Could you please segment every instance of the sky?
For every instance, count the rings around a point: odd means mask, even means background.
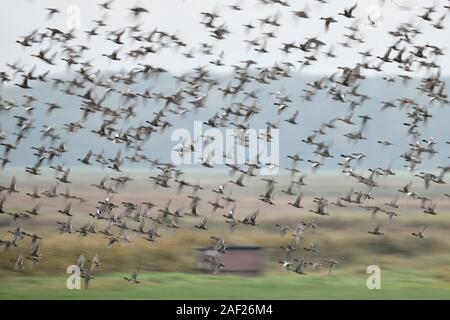
[[[359,45],[351,49],[343,48],[337,44],[344,41],[345,26],[349,26],[354,20],[335,15],[354,4],[355,0],[331,0],[325,5],[316,0],[312,1],[288,0],[289,8],[278,5],[262,5],[259,0],[224,1],[210,0],[169,0],[133,1],[115,0],[108,14],[107,21],[109,30],[119,29],[136,23],[128,9],[134,5],[144,6],[151,11],[141,19],[142,29],[150,31],[155,28],[176,34],[190,45],[180,51],[185,52],[197,49],[194,45],[203,42],[217,42],[215,50],[217,56],[222,50],[226,52],[224,62],[229,65],[248,59],[254,59],[262,65],[267,65],[286,60],[295,62],[303,57],[292,53],[288,58],[279,49],[283,43],[304,41],[308,37],[317,37],[328,44],[334,43],[338,59],[323,60],[311,67],[301,71],[316,74],[330,74],[337,65],[352,66],[359,57],[358,52],[371,48],[376,55],[383,55],[387,47],[392,41],[387,32],[393,30],[402,22],[415,24],[423,33],[419,38],[431,44],[446,48],[450,34],[447,18],[444,24],[448,28],[438,31],[416,16],[423,13],[423,8],[437,3],[441,9],[449,1],[397,0],[371,0],[359,1],[355,13],[361,23],[361,34],[367,43]],[[40,31],[49,26],[68,31],[68,25],[79,15],[79,27],[81,32],[91,29],[95,24],[91,21],[102,16],[105,12],[96,4],[100,1],[84,0],[73,1],[63,0],[16,0],[14,1],[3,1],[0,13],[0,41],[1,45],[0,66],[19,60],[27,64],[33,64],[35,58],[26,57],[23,48],[15,42],[19,37],[27,34],[38,26]],[[279,15],[282,26],[278,28],[264,27],[265,32],[275,31],[277,38],[268,42],[269,54],[261,54],[247,47],[242,40],[257,38],[261,33],[257,28],[246,34],[242,25],[249,23],[259,27],[258,19],[275,14]],[[197,59],[178,59],[180,52],[167,52],[163,55],[153,55],[153,61],[175,74],[182,73],[204,63],[202,56]],[[214,11],[220,14],[219,22],[224,22],[232,32],[224,41],[213,41],[205,27],[200,24],[201,18],[200,12]],[[89,44],[92,49],[93,56],[112,51],[115,44],[97,43],[92,39]],[[117,64],[108,62],[107,59],[96,59],[96,63],[99,67],[113,69],[128,66],[122,61]],[[336,16],[339,23],[333,24],[329,31],[325,32],[323,23],[319,17]],[[311,18],[303,20],[294,17],[291,11],[306,9]],[[61,13],[46,21],[47,12],[45,8],[58,8]],[[442,75],[450,75],[450,63],[443,63]],[[377,20],[377,28],[368,25],[367,15]],[[446,12],[436,11],[431,17],[435,21]],[[237,4],[244,10],[234,11],[227,6]],[[64,65],[60,64],[54,70],[64,71]],[[228,68],[218,68],[217,72],[229,72]],[[387,66],[385,72],[395,72]],[[133,61],[128,61],[130,67]]]
[[[286,90],[294,101],[293,105],[300,108],[300,128],[283,125],[281,149],[294,153],[305,146],[298,147],[300,139],[306,137],[323,122],[344,114],[344,110],[328,99],[319,96],[311,103],[300,100],[301,89],[316,76],[301,78],[303,72],[318,75],[329,75],[336,71],[337,66],[354,66],[360,59],[358,52],[373,48],[373,54],[382,56],[392,40],[386,33],[393,30],[403,21],[417,26],[423,33],[416,41],[439,46],[446,49],[450,38],[448,21],[444,22],[447,28],[438,31],[416,16],[423,13],[423,7],[435,4],[442,8],[446,1],[387,0],[383,3],[378,0],[359,1],[355,13],[361,20],[361,35],[367,43],[350,48],[341,48],[338,43],[344,41],[343,35],[354,20],[336,16],[345,8],[354,4],[354,0],[330,0],[326,6],[316,1],[289,1],[291,7],[287,8],[277,5],[263,6],[258,0],[234,1],[196,0],[167,0],[135,1],[115,0],[107,16],[108,30],[117,30],[140,22],[142,30],[150,32],[156,27],[160,30],[176,34],[189,45],[178,52],[165,49],[164,54],[150,55],[146,61],[169,70],[172,74],[181,74],[197,66],[208,64],[203,55],[193,59],[187,59],[180,55],[196,48],[191,46],[203,42],[215,43],[215,54],[225,51],[224,63],[229,66],[248,59],[257,60],[260,66],[268,66],[281,61],[295,61],[303,58],[303,53],[296,52],[286,57],[279,49],[282,43],[295,41],[297,44],[309,37],[317,37],[328,44],[335,43],[337,59],[326,59],[322,58],[310,68],[303,69],[293,77],[273,84],[267,91]],[[47,27],[59,28],[64,31],[71,29],[67,25],[80,12],[79,33],[89,30],[94,26],[92,20],[101,18],[105,12],[96,4],[100,1],[84,0],[75,1],[59,0],[17,0],[4,2],[0,14],[0,71],[6,69],[4,65],[18,60],[30,68],[38,61],[29,55],[38,48],[24,49],[15,42],[20,36],[28,34],[37,27],[41,32]],[[375,145],[353,145],[341,136],[352,128],[344,127],[330,137],[334,149],[343,152],[363,151],[374,159],[380,154],[385,154],[386,163],[406,151],[410,138],[405,136],[406,128],[400,124],[406,121],[405,114],[400,115],[395,111],[386,111],[370,128],[368,133]],[[360,89],[374,98],[360,111],[371,115],[378,113],[381,101],[405,96],[416,99],[424,98],[415,89],[414,84],[405,88],[401,83],[389,84],[380,79],[366,82]],[[79,99],[70,99],[40,87],[36,94],[41,102],[63,102],[67,112],[57,112],[50,121],[43,114],[36,123],[37,128],[48,123],[61,125],[74,120],[79,108]],[[110,62],[100,54],[112,52],[117,45],[109,41],[99,41],[103,36],[88,43],[91,48],[87,54],[102,71],[133,67],[137,63],[130,60]],[[232,32],[225,40],[214,41],[201,23],[201,12],[219,12],[218,24],[225,23]],[[448,138],[445,121],[450,116],[448,108],[432,108],[435,113],[424,133],[426,137],[432,136],[442,143]],[[261,54],[247,48],[243,41],[247,39],[254,39],[262,32],[275,31],[278,38],[268,41],[269,54]],[[98,151],[98,145],[88,146],[92,136],[89,132],[78,135],[70,148],[74,152],[66,157],[75,159],[86,152],[88,148]],[[258,19],[277,14],[283,26],[244,33],[243,24],[250,23],[259,27]],[[274,99],[266,92],[261,102],[266,113],[257,128],[265,128],[264,120],[275,117]],[[168,145],[170,130],[164,139],[160,138],[149,147],[167,155],[174,143]],[[129,8],[135,5],[145,6],[151,12],[137,21],[132,18]],[[326,33],[320,17],[334,16],[340,21]],[[174,122],[177,126],[192,127],[192,121],[200,119],[199,114],[192,114],[182,121]],[[20,101],[22,93],[15,88],[0,91],[3,96],[12,95],[12,100]],[[426,163],[430,167],[442,164],[448,156],[442,152]],[[292,10],[308,10],[311,19],[299,20],[294,18]],[[450,77],[450,64],[448,60],[437,61],[442,67],[442,74]],[[59,63],[51,67],[53,76],[66,71],[65,63]],[[29,164],[30,160],[18,151],[13,163]],[[376,139],[386,139],[395,143],[395,147],[387,148],[375,143]],[[366,16],[370,14],[374,18],[380,13],[376,29],[367,24]],[[46,21],[47,12],[44,8],[58,8],[61,13]],[[24,142],[25,150],[40,143],[37,136]],[[209,63],[209,69],[213,72],[232,73],[225,67],[215,67]],[[213,100],[212,106],[217,108],[231,101]],[[169,86],[163,80],[158,80],[155,91]],[[12,130],[15,122],[7,123],[5,119],[1,129]],[[239,4],[244,10],[235,12],[226,6]],[[201,114],[203,121],[215,111],[208,109]],[[444,13],[436,11],[431,17],[435,21]],[[399,69],[392,70],[386,63],[385,71],[399,73]],[[105,151],[112,156],[115,151],[115,145]],[[404,163],[397,160],[394,166],[401,169]],[[141,91],[148,87],[149,83],[141,83]],[[228,73],[222,85],[231,80]],[[47,71],[48,66],[39,62],[38,67],[43,66]],[[337,156],[333,161],[336,167],[339,160]],[[282,159],[283,166],[288,164],[287,159]],[[96,128],[97,123],[91,123],[92,129]],[[364,70],[366,77],[372,71]],[[82,33],[83,44],[86,39]]]

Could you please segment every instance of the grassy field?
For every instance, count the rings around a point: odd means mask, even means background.
[[[57,235],[45,226],[39,226],[45,239],[42,243],[42,261],[33,267],[27,262],[25,269],[20,273],[13,270],[14,261],[20,253],[25,254],[29,251],[30,239],[25,239],[20,246],[0,253],[0,299],[313,299],[450,299],[450,247],[449,220],[445,215],[435,217],[432,232],[427,239],[416,239],[409,234],[418,226],[421,216],[410,214],[407,221],[401,220],[386,226],[387,235],[380,237],[371,236],[366,231],[376,222],[365,216],[355,217],[343,214],[337,218],[318,220],[321,226],[316,232],[307,234],[292,258],[303,257],[309,261],[322,261],[331,257],[340,262],[333,275],[328,276],[325,268],[315,271],[307,268],[307,275],[299,275],[283,270],[278,261],[283,259],[283,254],[279,248],[287,242],[288,238],[283,238],[270,226],[273,222],[267,219],[261,227],[249,233],[244,231],[225,235],[230,243],[251,244],[264,247],[265,264],[263,275],[255,277],[241,277],[222,274],[210,275],[196,273],[198,254],[195,249],[211,242],[210,236],[224,232],[214,226],[209,232],[199,233],[190,228],[171,234],[166,232],[158,242],[150,243],[133,235],[133,243],[106,248],[106,241],[102,236],[82,237],[71,235]],[[69,290],[65,288],[66,278],[65,269],[76,261],[80,253],[91,259],[98,252],[104,266],[94,271],[94,277],[88,290]],[[379,265],[382,271],[382,290],[369,290],[366,286],[366,267],[373,264]],[[308,245],[311,240],[319,244],[319,251],[311,256],[300,248]],[[139,279],[142,283],[135,285],[127,282],[122,278],[139,269]],[[296,219],[286,217],[285,222],[292,225]]]
[[[25,223],[24,228],[27,232],[40,234],[41,238],[42,260],[32,267],[27,259],[23,272],[14,271],[14,264],[20,254],[27,256],[30,251],[31,240],[25,237],[16,248],[0,252],[0,299],[297,299],[450,299],[450,199],[426,194],[437,198],[439,216],[424,215],[417,201],[401,198],[397,217],[391,222],[383,212],[372,218],[369,212],[354,205],[344,208],[329,207],[330,216],[322,217],[307,211],[313,207],[311,194],[324,195],[333,201],[337,195],[323,190],[318,186],[311,186],[312,193],[305,197],[304,209],[297,210],[286,204],[292,198],[279,196],[277,207],[263,205],[256,199],[261,190],[252,190],[252,195],[243,194],[236,215],[241,218],[254,211],[255,207],[261,208],[257,229],[240,225],[232,234],[225,226],[221,211],[212,215],[206,201],[213,199],[214,195],[207,196],[200,207],[200,212],[208,217],[208,230],[199,232],[194,227],[202,218],[185,217],[180,222],[180,230],[173,232],[163,227],[158,230],[162,237],[153,243],[143,240],[137,233],[130,231],[131,244],[117,244],[107,249],[107,240],[100,233],[86,237],[56,233],[56,221],[66,220],[56,212],[66,205],[61,197],[52,200],[40,199],[43,204],[40,216]],[[229,245],[256,245],[264,248],[264,263],[262,275],[255,277],[240,277],[221,274],[215,276],[197,273],[198,249],[212,244],[211,236],[224,236]],[[318,272],[307,267],[307,275],[300,275],[284,270],[278,262],[285,258],[280,246],[285,246],[291,238],[292,229],[283,239],[274,225],[280,223],[294,227],[301,221],[308,221],[312,219],[320,226],[317,230],[305,232],[304,237],[289,259],[299,258],[320,263],[331,258],[340,261],[334,274],[329,277],[324,266]],[[89,259],[98,254],[103,265],[94,271],[94,278],[88,290],[69,290],[65,288],[67,266],[75,264],[81,253]],[[75,229],[90,220],[88,214],[105,195],[94,192],[84,193],[75,186],[71,189],[76,194],[86,194],[87,203],[73,205]],[[170,196],[156,189],[142,192],[132,189],[114,199],[115,204],[128,199],[137,203],[155,199],[159,207],[163,206]],[[7,200],[6,208],[12,212],[23,212],[24,208],[30,208],[36,203],[27,198],[24,192],[33,189],[32,184],[24,186],[23,191]],[[369,290],[366,286],[366,268],[370,265],[379,265],[382,272],[382,290]],[[10,239],[14,224],[9,214],[0,217],[0,239]],[[173,196],[172,209],[186,206],[186,194]],[[122,278],[139,269],[139,280],[143,283],[135,285],[127,282]],[[384,203],[393,199],[384,188],[377,197],[377,203]],[[378,223],[382,223],[383,236],[374,236],[367,233]],[[425,239],[419,239],[410,235],[423,226],[427,227]],[[312,241],[318,245],[318,251],[312,254],[304,250]],[[129,220],[129,229],[137,228],[138,223]],[[98,230],[103,230],[106,222],[98,221]],[[217,183],[211,182],[208,189],[215,187]],[[395,190],[395,186],[388,186],[390,191]],[[149,220],[146,229],[153,224]],[[447,192],[441,188],[439,194]]]
[[[205,275],[181,273],[144,273],[139,276],[140,284],[132,284],[123,280],[123,274],[113,274],[102,275],[93,280],[89,289],[69,290],[65,288],[65,275],[32,277],[23,276],[2,281],[0,288],[0,299],[152,299],[450,299],[450,283],[409,271],[400,273],[391,271],[382,272],[382,287],[378,290],[369,290],[366,286],[366,274],[346,276],[342,274],[330,275],[309,275],[303,276],[285,273],[267,273],[257,277],[244,277],[224,275]]]

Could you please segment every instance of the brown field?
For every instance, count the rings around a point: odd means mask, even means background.
[[[260,207],[259,227],[238,226],[234,233],[230,233],[222,217],[223,209],[212,215],[206,201],[214,201],[216,195],[209,190],[226,180],[226,176],[195,176],[206,189],[198,193],[204,199],[198,211],[209,218],[207,231],[195,230],[194,225],[200,222],[201,218],[185,217],[179,221],[180,229],[173,233],[165,228],[158,229],[162,236],[158,242],[150,243],[130,230],[132,242],[125,245],[117,244],[110,248],[106,248],[107,240],[101,235],[83,237],[76,235],[59,235],[56,230],[56,221],[67,219],[56,212],[64,207],[65,201],[61,198],[51,199],[41,198],[41,215],[23,225],[27,232],[37,233],[44,238],[42,242],[42,262],[33,266],[28,264],[21,274],[12,270],[18,254],[28,254],[30,241],[26,238],[20,246],[0,253],[0,278],[10,282],[23,277],[31,277],[55,275],[64,276],[66,267],[75,263],[79,255],[83,253],[89,258],[98,253],[104,265],[98,272],[98,276],[116,273],[127,274],[134,270],[145,272],[197,272],[198,254],[196,248],[211,244],[210,235],[223,235],[230,244],[263,246],[265,260],[264,271],[277,274],[285,272],[277,262],[285,258],[280,246],[290,241],[290,234],[282,239],[273,224],[280,223],[296,226],[300,221],[315,220],[319,227],[315,232],[308,232],[291,258],[300,257],[313,261],[320,261],[331,258],[341,262],[335,271],[339,274],[365,278],[366,266],[374,264],[389,272],[423,274],[446,286],[450,286],[450,199],[439,195],[446,192],[445,186],[433,186],[431,195],[436,199],[438,216],[425,215],[420,209],[420,202],[400,197],[399,216],[389,223],[386,214],[380,213],[373,219],[370,212],[353,205],[347,208],[326,207],[331,216],[322,217],[307,211],[313,208],[312,197],[324,195],[334,202],[338,194],[346,194],[350,187],[349,182],[333,177],[314,177],[309,185],[304,187],[304,209],[296,209],[287,205],[295,196],[287,197],[279,191],[287,186],[277,185],[276,206],[267,205],[256,199],[264,191],[264,185],[255,180],[250,183],[251,188],[243,188],[244,193],[234,186],[229,189],[238,200],[237,217],[242,218]],[[114,197],[114,202],[129,201],[135,202],[152,201],[160,207],[173,198],[171,208],[188,208],[189,201],[186,197],[190,192],[184,189],[179,195],[171,188],[171,192],[154,188],[146,175],[143,180],[136,172],[136,180],[129,183],[126,188]],[[98,182],[104,174],[93,173],[88,175],[74,174],[70,190],[73,195],[82,195],[88,202],[80,204],[73,200],[74,227],[77,228],[89,220],[87,214],[95,208],[96,202],[104,198],[105,194],[92,187],[85,189],[85,181]],[[48,177],[30,180],[16,172],[20,192],[9,199],[5,206],[10,212],[20,212],[36,203],[25,195],[36,183],[42,192],[50,183]],[[400,177],[395,177],[374,193],[376,205],[390,200],[396,189],[410,180]],[[0,239],[7,239],[13,223],[9,216],[0,216]],[[379,222],[383,223],[384,236],[374,236],[367,233]],[[422,226],[427,226],[426,239],[417,239],[410,234]],[[312,255],[301,248],[308,246],[310,242],[315,242],[320,250]],[[310,273],[319,276],[327,273],[324,268]],[[8,184],[10,176],[1,176],[1,184]],[[130,222],[127,226],[131,229],[138,226],[137,222]],[[97,230],[104,228],[105,222],[98,223]],[[417,191],[421,194],[425,192],[420,185]],[[150,214],[155,214],[157,208],[153,208]],[[63,192],[65,188],[60,186],[58,191]],[[361,188],[354,185],[355,192]]]

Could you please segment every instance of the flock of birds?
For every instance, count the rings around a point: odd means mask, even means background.
[[[51,20],[62,12],[57,8],[46,8],[49,26],[36,29],[15,41],[35,60],[35,65],[8,64],[0,74],[0,84],[17,86],[23,93],[21,102],[0,98],[0,114],[13,114],[16,131],[11,133],[0,130],[0,144],[3,148],[2,169],[10,165],[10,157],[30,135],[40,135],[43,144],[32,148],[29,165],[24,170],[31,176],[39,176],[43,167],[54,169],[57,179],[42,193],[37,187],[25,194],[37,203],[30,209],[14,213],[7,210],[9,199],[19,193],[15,177],[0,188],[0,219],[13,218],[14,228],[8,232],[12,235],[0,241],[5,250],[13,250],[23,241],[31,239],[30,251],[19,255],[14,268],[22,271],[28,259],[33,266],[41,261],[41,236],[27,229],[27,222],[40,217],[41,203],[59,197],[66,199],[67,204],[55,213],[59,218],[56,227],[61,234],[71,234],[85,237],[104,236],[106,247],[130,243],[130,232],[150,242],[159,241],[161,228],[174,231],[182,227],[180,221],[191,218],[199,220],[194,228],[200,232],[208,231],[208,215],[199,211],[199,204],[203,202],[209,205],[213,214],[220,212],[232,232],[241,226],[257,229],[259,209],[244,217],[235,216],[238,201],[227,191],[236,188],[245,193],[248,180],[259,175],[259,171],[264,164],[258,157],[243,164],[226,164],[233,178],[213,190],[214,198],[206,202],[200,195],[205,188],[201,184],[189,182],[181,168],[144,153],[144,145],[172,126],[171,120],[208,107],[208,94],[219,91],[227,102],[202,123],[209,128],[235,128],[237,145],[247,146],[246,132],[261,111],[258,88],[276,84],[278,80],[291,77],[295,70],[314,67],[324,59],[335,59],[334,43],[325,43],[320,36],[284,43],[280,49],[287,57],[302,55],[297,64],[286,60],[265,67],[253,60],[244,60],[232,66],[233,82],[226,85],[216,78],[210,68],[224,68],[227,51],[215,51],[216,44],[229,36],[231,32],[218,10],[199,12],[200,21],[209,37],[209,42],[192,44],[178,35],[155,28],[149,31],[142,28],[142,22],[151,17],[152,10],[139,6],[129,7],[134,23],[115,30],[108,27],[108,12],[114,9],[114,0],[98,4],[102,15],[94,21],[91,29],[65,31],[51,26]],[[416,192],[412,182],[400,188],[391,203],[377,204],[372,191],[379,186],[378,178],[396,175],[391,167],[374,167],[365,172],[359,171],[358,166],[366,156],[363,152],[335,155],[323,137],[339,126],[355,127],[344,135],[352,143],[366,143],[365,132],[373,117],[359,111],[372,97],[358,90],[367,72],[382,72],[387,65],[398,67],[399,75],[383,77],[386,82],[402,81],[407,86],[414,77],[422,74],[417,92],[429,99],[426,104],[407,97],[381,103],[380,114],[389,109],[407,113],[404,134],[412,141],[401,157],[405,167],[415,176],[423,180],[426,190],[436,184],[444,184],[450,165],[442,165],[433,172],[420,171],[419,167],[438,152],[438,146],[446,147],[450,141],[439,142],[420,133],[431,117],[433,105],[446,106],[449,102],[438,62],[445,49],[416,40],[422,31],[411,22],[399,22],[396,29],[389,31],[391,40],[378,55],[369,49],[360,52],[360,59],[351,66],[339,67],[330,75],[320,77],[302,90],[302,99],[311,102],[318,93],[324,93],[336,104],[348,107],[349,112],[326,121],[298,144],[305,154],[311,149],[313,157],[306,160],[314,170],[320,170],[332,157],[340,158],[340,171],[362,187],[358,192],[352,190],[333,201],[320,196],[314,198],[314,207],[308,210],[319,216],[329,216],[332,207],[358,206],[374,214],[386,214],[390,221],[397,216],[399,196],[414,199],[423,212],[430,216],[438,214],[434,200]],[[89,186],[104,193],[105,197],[97,203],[88,223],[76,227],[73,220],[77,215],[72,208],[73,202],[87,202],[83,197],[59,191],[59,186],[71,184],[71,168],[62,163],[67,149],[65,136],[76,136],[79,131],[88,131],[100,144],[113,144],[119,147],[112,157],[89,149],[77,159],[80,166],[98,166],[116,175]],[[171,208],[171,199],[165,204],[124,202],[115,204],[114,198],[132,179],[121,173],[127,163],[147,163],[159,172],[150,178],[156,188],[188,190],[189,211]],[[245,44],[261,55],[270,54],[268,43],[276,36],[284,15],[291,15],[306,25],[313,15],[309,7],[299,9],[286,0],[260,0],[261,5],[273,7],[275,13],[244,25],[238,32],[258,34],[255,38],[245,40]],[[331,271],[339,262],[331,258],[324,261],[291,257],[301,249],[314,254],[318,249],[316,242],[302,248],[300,244],[305,234],[318,228],[317,221],[309,220],[294,226],[275,224],[282,237],[293,237],[280,249],[284,251],[280,264],[285,268],[301,275],[325,265]],[[158,76],[169,73],[163,67],[151,64],[152,57],[174,49],[182,52],[178,59],[203,58],[204,64],[183,75],[174,77],[178,81],[179,89],[169,95],[149,88],[142,92],[131,89],[136,83],[157,81]],[[60,127],[52,125],[36,128],[34,116],[36,108],[46,108],[48,118],[58,112],[64,112],[64,105],[39,100],[33,96],[33,87],[51,82],[55,91],[80,99],[79,118]],[[276,177],[261,177],[266,184],[266,192],[260,195],[261,206],[275,206],[276,183],[286,184],[282,192],[293,199],[288,204],[301,212],[303,195],[307,175],[300,172],[298,165],[304,159],[296,152],[287,156],[291,161],[289,181],[277,181]],[[355,4],[334,15],[316,18],[324,21],[324,32],[330,32],[334,24],[343,24],[346,30],[344,43],[336,43],[346,50],[357,50],[366,43],[360,32],[361,26],[367,24],[376,28],[376,22],[359,11]],[[258,139],[272,140],[271,131],[280,127],[280,123],[290,126],[301,126],[300,110],[294,106],[290,96],[281,90],[272,94],[276,117],[266,122],[266,133]],[[104,52],[94,59],[107,59],[120,68],[122,61],[133,62],[134,68],[120,73],[103,72],[96,67],[95,60],[86,58],[90,41],[104,41],[117,47],[111,52]],[[444,6],[427,7],[416,17],[435,33],[443,29],[450,7],[450,3]],[[205,259],[216,273],[224,268],[219,255],[228,253],[225,236],[211,236],[216,255]],[[87,283],[92,279],[94,270],[102,266],[98,255],[89,260],[82,254],[77,262]],[[212,137],[202,136],[202,141],[181,144],[177,151],[182,158],[195,151],[199,143],[208,145]],[[60,63],[68,66],[65,78],[52,77],[52,68]],[[204,154],[201,165],[207,169],[214,168],[213,155]],[[416,238],[425,239],[425,227],[418,226],[418,231],[410,231]],[[244,8],[238,3],[223,8],[236,14]],[[383,235],[382,224],[378,224],[368,233],[375,236]],[[102,118],[94,127],[87,122],[96,115]],[[127,126],[127,119],[143,120],[136,126]],[[148,112],[137,114],[135,107],[143,104]],[[127,280],[136,284],[138,273],[134,272]],[[390,146],[391,141],[379,140],[379,144]],[[325,5],[327,0],[314,0]]]

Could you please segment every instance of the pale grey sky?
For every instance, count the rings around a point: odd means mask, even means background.
[[[356,46],[352,49],[343,48],[336,43],[345,41],[343,34],[348,31],[343,27],[350,25],[353,20],[338,16],[339,23],[333,25],[327,33],[319,17],[334,16],[344,8],[354,4],[356,0],[330,0],[325,6],[317,1],[286,0],[292,7],[288,8],[277,5],[263,5],[257,0],[227,0],[223,1],[211,0],[142,0],[134,1],[116,0],[113,4],[108,17],[109,30],[115,30],[134,23],[127,9],[135,4],[144,6],[150,10],[150,14],[146,15],[140,20],[143,30],[150,31],[156,27],[160,30],[177,33],[181,39],[190,45],[186,48],[182,48],[180,52],[187,52],[195,45],[201,42],[216,43],[215,54],[225,51],[224,62],[228,65],[247,59],[254,59],[261,65],[269,65],[275,62],[289,61],[294,62],[302,58],[302,52],[297,52],[286,57],[279,49],[282,43],[303,41],[307,37],[317,37],[328,44],[335,43],[336,52],[338,59],[322,59],[312,67],[303,70],[310,73],[332,73],[338,65],[351,66],[359,59],[358,52],[372,48],[375,55],[383,55],[387,45],[393,42],[387,32],[395,29],[400,22],[410,22],[418,26],[423,33],[417,40],[446,48],[450,37],[448,18],[444,23],[446,29],[438,31],[416,15],[423,13],[423,8],[437,3],[441,9],[449,1],[397,0],[371,0],[359,1],[355,13],[361,20],[361,33],[367,43]],[[67,30],[68,8],[74,5],[80,7],[81,30],[85,31],[94,27],[92,20],[101,17],[103,10],[95,4],[100,1],[86,0],[17,0],[2,2],[0,14],[0,41],[1,45],[0,66],[20,59],[22,63],[34,64],[35,60],[14,40],[36,28],[41,31],[48,26]],[[247,34],[243,32],[243,24],[250,23],[259,27],[258,19],[266,16],[280,12],[281,28],[265,27],[264,31],[276,31],[277,38],[268,42],[269,54],[261,54],[246,47],[243,39],[254,39],[262,34],[258,28]],[[178,74],[197,66],[207,63],[203,55],[198,59],[186,59],[178,53],[165,50],[164,54],[151,56],[151,62]],[[224,22],[232,32],[224,41],[213,41],[208,32],[200,23],[201,17],[200,12],[215,10],[222,16],[217,22]],[[91,54],[97,67],[117,69],[128,65],[123,61],[112,64],[103,58],[97,58],[102,52],[110,53],[116,45],[94,38],[88,43],[92,48]],[[305,5],[309,7],[310,19],[295,19],[290,11],[305,9]],[[377,15],[379,11],[381,15],[377,29],[369,26],[366,18],[368,14]],[[46,7],[54,7],[60,9],[61,13],[46,21]],[[441,62],[443,75],[450,75],[450,63],[443,57]],[[243,11],[234,11],[226,7],[237,3],[242,7]],[[431,15],[435,22],[445,12],[441,10]],[[210,67],[218,72],[227,72],[226,68]],[[64,69],[64,64],[60,64],[52,70]],[[408,7],[412,10],[400,10],[399,5]],[[388,67],[384,71],[391,72],[399,72]]]

